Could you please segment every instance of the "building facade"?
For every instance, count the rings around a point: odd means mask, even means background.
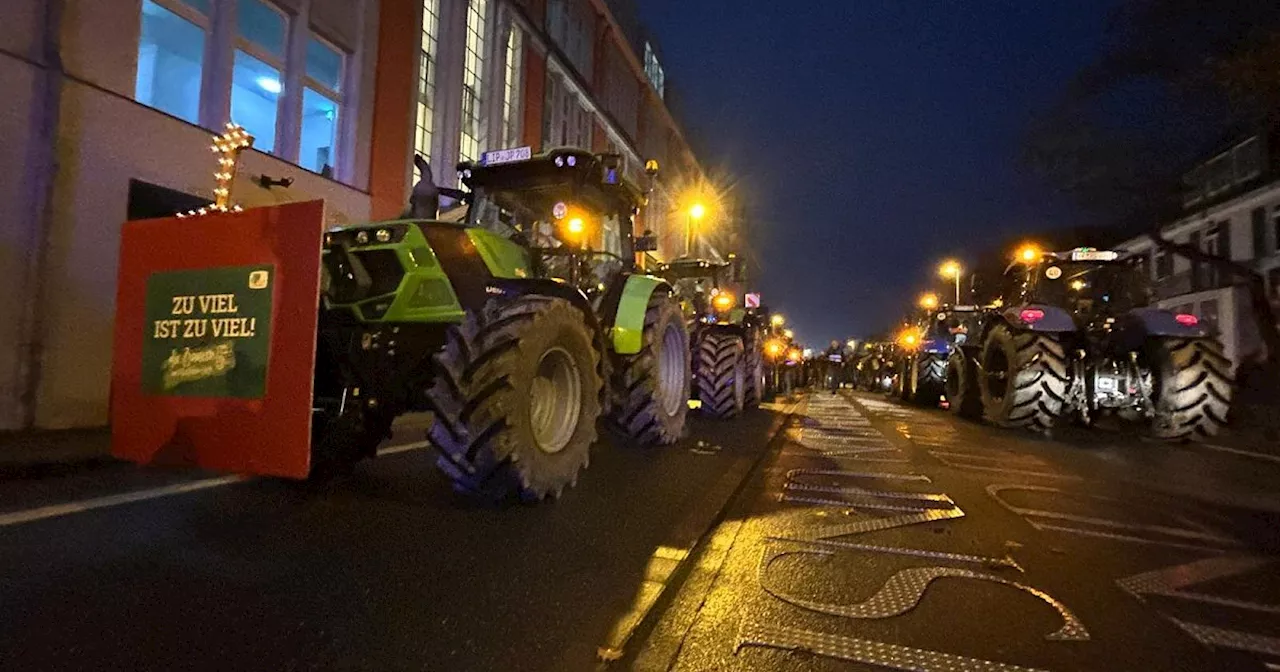
[[[246,207],[323,198],[328,226],[394,216],[403,211],[414,176],[413,153],[429,158],[438,183],[456,182],[455,163],[496,147],[574,145],[623,154],[631,177],[638,177],[648,157],[663,162],[665,177],[645,226],[672,237],[662,228],[674,186],[701,172],[645,67],[644,54],[631,49],[602,0],[9,0],[0,7],[0,84],[9,99],[0,111],[0,135],[7,151],[0,155],[0,221],[5,221],[0,269],[11,285],[0,297],[0,430],[102,426],[107,422],[119,232],[125,220],[169,215],[210,201],[214,186],[208,136],[232,120],[255,135],[255,148],[243,155],[232,199]]]
[[[1242,140],[1198,166],[1186,176],[1187,191],[1184,200],[1184,217],[1161,228],[1164,238],[1196,247],[1208,253],[1248,265],[1264,276],[1273,308],[1280,310],[1280,160],[1274,135],[1262,134]],[[1237,279],[1219,269],[1158,250],[1148,237],[1139,237],[1123,243],[1120,248],[1146,256],[1157,307],[1194,314],[1216,331],[1235,365],[1265,353],[1250,307],[1248,291]]]

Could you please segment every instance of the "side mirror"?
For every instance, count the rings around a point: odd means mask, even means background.
[[[634,248],[635,252],[651,252],[658,250],[658,242],[656,237],[652,232],[646,231],[643,235],[635,239]]]

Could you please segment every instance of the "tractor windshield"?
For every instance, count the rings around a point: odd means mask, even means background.
[[[932,312],[930,321],[925,327],[925,340],[945,340],[956,345],[964,345],[970,334],[977,334],[979,330],[979,313],[974,310],[953,310],[945,308]]]
[[[1034,301],[1066,308],[1074,314],[1111,316],[1149,304],[1149,287],[1144,274],[1128,262],[1064,262],[1044,266],[1040,271],[1035,290]]]

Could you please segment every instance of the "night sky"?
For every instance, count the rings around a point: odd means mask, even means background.
[[[819,347],[832,338],[862,337],[888,326],[921,291],[936,286],[936,262],[1019,232],[1079,223],[1079,213],[1019,161],[1020,140],[1033,114],[1053,101],[1074,73],[1098,54],[1112,0],[1005,1],[853,0],[639,0],[641,16],[658,41],[678,116],[706,171],[732,180],[732,195],[746,201],[753,239],[764,270],[759,283],[768,302],[787,315],[802,342]]]

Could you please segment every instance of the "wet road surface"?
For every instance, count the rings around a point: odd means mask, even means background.
[[[405,450],[364,465],[353,479],[318,492],[278,481],[219,479],[212,475],[144,470],[123,466],[60,478],[0,484],[0,670],[592,670],[603,647],[622,644],[682,557],[711,525],[762,455],[785,416],[761,409],[729,423],[692,420],[689,439],[651,452],[597,443],[590,467],[560,501],[537,506],[487,507],[453,494],[435,471],[429,451]],[[393,444],[413,448],[421,428],[399,430]]]
[[[624,663],[637,670],[907,670],[932,671],[1075,670],[1280,670],[1280,502],[1275,495],[1280,469],[1274,461],[1227,453],[1202,446],[1149,443],[1127,434],[1067,430],[1051,440],[959,420],[942,410],[910,407],[872,394],[814,395],[779,447],[755,474],[695,558],[682,588],[663,600]]]

